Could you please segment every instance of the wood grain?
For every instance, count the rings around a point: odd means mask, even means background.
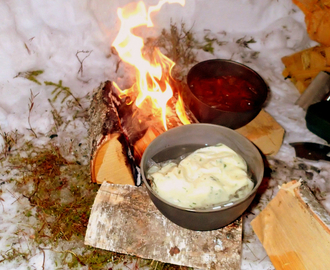
[[[265,249],[270,259],[277,270],[294,270],[299,269],[322,270],[326,270],[330,269],[330,232],[329,228],[330,222],[330,216],[318,202],[305,184],[293,189],[297,181],[293,181],[283,185],[276,196],[267,206],[251,223],[252,227]]]
[[[274,118],[269,114],[263,110],[261,110],[257,117],[247,124],[247,125],[235,130],[239,133],[247,138],[255,144],[261,151],[265,155],[275,155],[279,150],[282,144],[285,132],[282,126],[278,124]]]

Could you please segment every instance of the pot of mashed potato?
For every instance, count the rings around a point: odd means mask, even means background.
[[[213,206],[230,202],[243,198],[253,189],[254,185],[248,174],[248,170],[247,165],[244,159],[229,147],[221,143],[212,146],[204,147],[195,151],[183,159],[178,163],[172,160],[156,164],[147,170],[147,178],[151,181],[151,185],[158,195],[169,202],[179,206],[190,208],[208,208]]]
[[[239,218],[249,206],[254,198],[263,178],[264,166],[259,150],[246,138],[234,130],[219,125],[199,123],[175,127],[161,134],[153,140],[145,150],[141,160],[140,169],[144,187],[147,191],[151,200],[161,213],[174,223],[187,229],[201,231],[218,229],[225,226]]]

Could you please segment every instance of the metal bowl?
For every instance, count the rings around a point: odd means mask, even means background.
[[[217,59],[213,59],[198,63],[189,70],[187,77],[187,86],[182,93],[183,101],[201,123],[211,123],[220,125],[235,129],[239,128],[247,124],[257,116],[267,98],[268,92],[268,87],[260,75],[250,68],[242,64],[229,60]],[[197,78],[199,80],[222,77],[220,76],[234,76],[247,82],[252,85],[257,94],[252,98],[253,105],[247,108],[237,105],[224,109],[215,108],[204,102],[194,94],[193,83]],[[218,97],[214,96],[214,100]],[[220,101],[218,105],[222,105]]]
[[[262,158],[257,148],[248,139],[231,129],[217,125],[211,124],[188,124],[190,125],[180,126],[167,131],[160,135],[149,144],[142,157],[141,164],[141,170],[142,178],[151,199],[155,205],[165,217],[180,226],[188,229],[201,231],[217,229],[225,226],[232,222],[242,215],[251,203],[263,178],[264,166]],[[149,167],[151,159],[157,162],[162,162],[171,159],[175,159],[188,152],[193,151],[206,145],[214,145],[218,143],[223,143],[230,147],[246,161],[249,169],[252,174],[252,180],[254,183],[254,188],[245,198],[223,205],[219,205],[206,209],[196,209],[180,207],[165,200],[154,191],[146,178],[146,174]]]

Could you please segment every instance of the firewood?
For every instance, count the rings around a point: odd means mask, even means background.
[[[134,186],[134,179],[133,175],[134,169],[134,161],[130,158],[128,154],[130,151],[128,143],[123,131],[117,112],[109,95],[111,90],[111,82],[108,81],[103,83],[97,88],[94,91],[89,113],[90,115],[90,126],[89,130],[90,146],[91,153],[90,157],[91,177],[93,182],[100,183],[107,181],[111,183],[129,184]]]
[[[300,93],[303,93],[308,86],[311,82],[317,75],[321,71],[330,72],[330,47],[324,46],[314,46],[314,47],[306,49],[288,56],[286,56],[281,59],[285,67],[282,74],[285,78],[289,78],[293,82]]]
[[[293,181],[286,184],[282,185],[278,193],[275,197],[266,207],[251,223],[252,227],[265,249],[270,259],[277,270],[282,269],[312,269],[325,270],[330,269],[330,259],[329,255],[330,251],[330,215],[317,200],[306,185],[297,181]]]
[[[152,140],[154,140],[157,136],[161,134],[161,132],[152,127],[149,127],[144,136],[135,143],[134,148],[134,157],[136,160],[136,161],[140,163],[143,153]]]
[[[220,269],[235,270],[240,269],[242,238],[242,217],[232,223],[220,229],[209,231],[194,231],[182,228],[172,222],[162,215],[152,202],[145,187],[137,187],[126,185],[115,185],[104,182],[101,186],[95,199],[91,212],[85,238],[85,244],[98,248],[126,254],[134,255],[142,258],[180,265],[195,267],[199,269],[209,269],[216,270]]]
[[[120,93],[112,86],[111,97],[118,113],[123,130],[128,139],[129,145],[132,150],[136,165],[139,166],[144,151],[153,139],[165,131],[161,118],[161,115],[154,115],[151,109],[152,105],[149,100],[143,101],[146,102],[141,109],[137,107],[134,102],[136,97],[129,96],[120,98]],[[178,100],[178,95],[180,88],[185,86],[180,82],[172,80],[171,85],[173,89],[173,96],[167,103],[166,119],[167,129],[170,129],[178,126],[183,125],[176,112],[176,104]],[[186,106],[184,109],[189,123],[195,123],[198,121]]]
[[[257,146],[261,151],[265,155],[276,155],[278,152],[282,144],[285,132],[282,126],[278,123],[276,121],[272,116],[262,109],[258,115],[251,122],[244,126],[235,130],[239,133],[247,138]]]
[[[134,105],[135,96],[127,96],[121,97],[120,94],[110,81],[106,81],[99,86],[94,92],[90,108],[90,127],[89,131],[91,155],[90,160],[92,181],[98,183],[105,181],[117,184],[128,184],[133,185],[136,181],[136,166],[139,166],[144,151],[153,139],[165,131],[163,124],[159,115],[155,116],[150,109],[152,104],[147,104],[141,110]],[[174,81],[172,85],[176,88],[173,96],[167,105],[167,125],[169,129],[183,124],[176,114],[175,107],[177,100],[180,83]],[[189,123],[195,123],[197,121],[189,110],[185,108]]]
[[[110,81],[106,81],[99,86],[94,92],[90,108],[90,127],[89,132],[91,154],[90,159],[91,173],[92,181],[98,183],[105,181],[116,184],[127,184],[134,185],[137,181],[137,166],[139,166],[144,151],[153,139],[165,131],[159,115],[155,116],[148,108],[151,108],[151,104],[147,104],[141,109],[137,108],[134,103],[134,97],[130,96],[121,97],[120,94]],[[247,125],[237,131],[249,139],[257,145],[263,153],[267,155],[276,153],[280,147],[282,142],[284,131],[270,115],[263,111]],[[180,82],[172,82],[174,90],[174,95],[167,104],[167,113],[166,120],[168,129],[183,125],[176,112],[175,106],[178,99],[178,92],[181,92],[182,87],[186,87],[184,83]],[[198,122],[189,109],[185,108],[188,123],[196,123]]]
[[[329,18],[330,12],[330,4],[328,0],[324,1],[314,0],[293,0],[293,4],[294,3],[302,10],[305,15],[305,22],[307,27],[307,31],[310,38],[318,42],[323,45],[330,46],[330,30],[329,32],[330,22]]]
[[[110,89],[111,96],[110,96],[117,112],[123,131],[127,138],[129,146],[132,151],[133,156],[135,165],[139,166],[142,155],[145,149],[154,138],[165,131],[159,115],[154,115],[151,109],[152,105],[150,100],[146,100],[143,109],[138,108],[135,104],[135,96],[127,96],[121,97],[117,89],[110,84],[111,91]]]

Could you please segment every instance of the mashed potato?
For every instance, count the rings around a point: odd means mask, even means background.
[[[201,148],[189,155],[178,164],[172,161],[152,166],[147,173],[147,178],[152,181],[152,188],[164,199],[176,205],[191,208],[199,208],[210,207],[219,204],[237,200],[245,196],[252,190],[254,185],[248,175],[247,169],[247,165],[244,159],[231,149],[223,144],[216,144],[218,145]]]

